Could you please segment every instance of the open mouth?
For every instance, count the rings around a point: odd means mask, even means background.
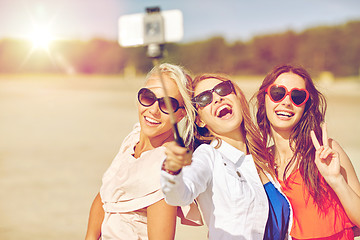
[[[290,117],[294,116],[294,113],[285,111],[277,111],[276,113],[277,115],[282,117],[286,117],[290,118]]]
[[[224,118],[224,117],[232,115],[232,111],[233,113],[231,106],[227,105],[223,105],[219,107],[216,111],[216,117],[220,118]]]
[[[158,125],[156,124],[160,124],[160,122],[153,119],[149,117],[146,117],[145,115],[144,119],[147,120],[145,121],[151,124]]]

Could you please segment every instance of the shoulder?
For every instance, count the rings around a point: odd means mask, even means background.
[[[204,155],[215,155],[217,151],[214,147],[208,144],[202,144],[194,151],[193,155],[195,156]]]
[[[139,138],[140,133],[141,129],[140,123],[135,123],[132,129],[132,130],[125,139],[132,138]]]
[[[135,134],[139,134],[141,129],[140,123],[138,122],[134,124],[133,129],[131,133]]]
[[[337,149],[336,148],[341,148],[340,144],[334,139],[332,138],[328,138],[329,143],[330,147],[334,148],[336,151]]]
[[[139,141],[140,136],[140,132],[141,128],[139,123],[135,123],[137,124],[134,124],[132,131],[125,137],[122,143],[120,148],[120,152],[124,152],[127,148],[132,147]]]
[[[332,149],[336,151],[339,155],[340,164],[342,169],[341,172],[345,179],[348,183],[354,189],[356,189],[356,192],[360,193],[360,184],[358,179],[356,173],[355,169],[349,157],[344,150],[337,141],[334,140],[329,138],[329,144]]]
[[[215,161],[215,159],[219,157],[219,152],[212,146],[208,144],[202,144],[193,152],[193,156],[192,158],[193,162],[202,162],[207,166],[212,166]]]
[[[338,153],[339,153],[340,161],[341,165],[348,163],[352,163],[351,162],[348,156],[344,150],[339,143],[335,140],[331,138],[329,138],[329,146]]]

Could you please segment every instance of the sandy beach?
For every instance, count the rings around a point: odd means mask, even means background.
[[[84,239],[89,211],[93,199],[99,190],[102,176],[116,154],[124,137],[129,133],[137,120],[136,101],[136,93],[142,83],[141,79],[126,79],[122,77],[90,76],[10,76],[0,76],[0,220],[0,239],[5,240],[61,240],[65,239],[72,240]],[[360,118],[360,80],[343,82],[319,83],[319,89],[326,95],[328,102],[327,121],[329,135],[340,143],[351,158],[358,175],[360,177],[360,126],[358,122]],[[206,227],[188,227],[178,224],[176,240],[206,239]],[[249,98],[254,93],[261,80],[249,80],[243,78],[237,82]]]

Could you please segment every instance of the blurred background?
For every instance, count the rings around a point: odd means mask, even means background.
[[[350,157],[359,176],[360,172],[359,108],[360,96],[360,2],[356,0],[329,0],[259,1],[220,0],[200,1],[106,0],[100,1],[90,0],[64,1],[46,0],[1,0],[0,5],[0,228],[0,239],[84,239],[90,206],[101,185],[101,177],[116,154],[123,139],[137,122],[136,93],[143,82],[144,74],[152,68],[151,62],[146,56],[146,48],[121,48],[118,43],[118,18],[123,15],[144,12],[146,7],[160,6],[162,10],[180,9],[184,18],[184,38],[181,42],[166,44],[164,61],[184,66],[195,74],[203,72],[220,72],[232,75],[249,98],[255,93],[267,71],[277,64],[290,63],[304,66],[312,75],[320,91],[324,93],[328,101],[327,117],[329,136],[334,137],[344,148]],[[186,227],[179,224],[176,239],[206,239],[206,229],[202,227]]]

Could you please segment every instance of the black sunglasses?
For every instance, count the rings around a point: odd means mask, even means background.
[[[220,84],[215,85],[213,89],[205,91],[199,94],[193,98],[193,103],[196,104],[201,107],[204,107],[210,104],[213,100],[213,92],[217,93],[220,96],[226,96],[232,93],[233,92],[235,93],[234,87],[230,80],[219,83]]]
[[[281,85],[272,84],[267,88],[266,92],[269,96],[272,101],[276,103],[282,101],[288,94],[290,97],[290,99],[293,104],[299,107],[306,103],[309,98],[309,94],[307,90],[305,89],[294,88],[289,91],[288,91],[286,87]]]
[[[143,106],[148,107],[152,105],[157,101],[158,101],[159,108],[163,113],[168,114],[169,114],[169,112],[166,106],[165,102],[164,97],[158,98],[156,96],[151,90],[146,88],[143,88],[139,90],[138,95],[138,99],[139,103]],[[184,106],[179,106],[179,103],[175,98],[169,97],[172,108],[174,113],[180,108],[184,108]]]

